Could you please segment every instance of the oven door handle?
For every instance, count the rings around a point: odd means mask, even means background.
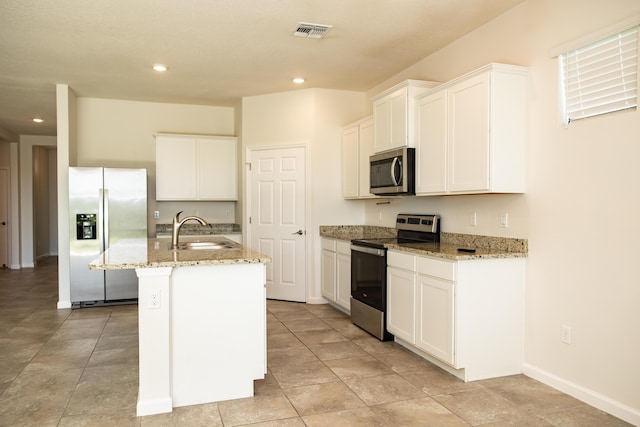
[[[353,243],[350,247],[352,251],[362,252],[365,253],[381,257],[384,257],[385,253],[385,249],[380,249],[361,246],[353,245]]]

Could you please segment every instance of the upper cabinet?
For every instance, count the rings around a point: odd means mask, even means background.
[[[412,80],[407,80],[377,95],[373,99],[374,137],[374,152],[381,152],[396,148],[401,148],[407,146],[411,147],[415,146],[414,139],[415,135],[414,126],[415,117],[414,108],[416,96],[439,84],[435,82]]]
[[[374,141],[373,128],[373,119],[371,116],[366,118],[345,127],[342,132],[342,193],[344,198],[352,199],[374,197],[370,192],[369,183],[369,156],[373,154],[373,145]]]
[[[527,68],[498,64],[490,64],[478,70],[446,83],[431,91],[416,97],[416,195],[493,193],[523,193],[525,189],[526,88]]]
[[[193,135],[156,134],[156,200],[187,200],[232,201],[237,200],[237,137]]]

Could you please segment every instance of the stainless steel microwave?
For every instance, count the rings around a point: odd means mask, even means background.
[[[381,196],[402,195],[415,195],[415,148],[406,147],[404,148],[391,150],[370,156],[370,193]]]

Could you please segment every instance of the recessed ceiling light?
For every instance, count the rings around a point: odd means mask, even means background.
[[[293,78],[292,81],[297,84],[300,84],[305,82],[305,79],[301,77],[295,77],[297,78]]]
[[[153,67],[154,70],[159,72],[163,72],[168,70],[168,68],[166,65],[160,64],[154,64]]]
[[[41,118],[33,118],[32,121],[36,123],[41,123],[45,121]]]

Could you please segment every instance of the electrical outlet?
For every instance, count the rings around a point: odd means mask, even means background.
[[[155,210],[153,215],[154,219],[158,219],[160,218],[160,214],[159,211]]]
[[[510,215],[506,212],[502,212],[500,218],[500,223],[501,227],[506,228],[508,228],[509,216]]]
[[[472,212],[469,216],[469,225],[472,226],[477,226],[477,214],[476,212]]]
[[[150,297],[149,308],[152,309],[157,309],[161,308],[161,295],[160,290],[156,290],[151,293]]]
[[[566,325],[562,325],[562,334],[561,341],[566,344],[571,344],[571,327]]]

